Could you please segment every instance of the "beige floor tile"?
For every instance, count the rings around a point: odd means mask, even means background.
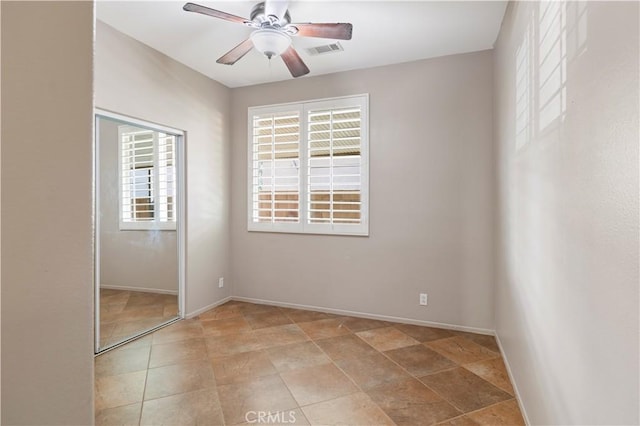
[[[149,401],[145,401],[142,410],[141,425],[178,425],[182,426],[191,425],[223,425],[223,419],[222,412],[217,393],[215,389],[203,389],[196,391],[174,395]]]
[[[111,336],[111,340],[118,340],[118,341],[126,339],[154,328],[163,323],[166,320],[161,316],[157,317],[152,317],[126,321],[121,321],[117,322]]]
[[[178,316],[179,311],[177,303],[174,303],[170,304],[164,305],[163,310],[163,315],[165,318],[168,317],[173,317]]]
[[[479,426],[479,424],[470,418],[466,415],[464,415],[437,424],[437,426]],[[486,425],[489,426],[491,425]]]
[[[108,408],[112,408],[131,404],[142,401],[143,395],[145,388],[146,371],[135,372],[95,378],[95,407],[96,411],[101,411]]]
[[[407,346],[415,345],[419,344],[419,342],[393,327],[387,327],[383,328],[379,328],[355,333],[361,338],[369,344],[379,351],[385,351]]]
[[[264,304],[260,304],[244,302],[235,302],[239,307],[242,314],[246,316],[256,314],[270,312],[280,312],[280,308],[275,306]]]
[[[350,317],[346,317],[343,322],[344,326],[345,326],[354,333],[367,330],[378,328],[387,327],[393,324],[388,322],[383,321],[364,318]]]
[[[521,412],[515,399],[500,403],[472,413],[467,414],[467,416],[481,425],[514,426],[525,425]]]
[[[153,344],[176,342],[201,337],[203,337],[203,332],[201,323],[199,321],[192,319],[187,320],[183,320],[157,331],[153,335]]]
[[[294,322],[297,323],[307,322],[319,320],[332,318],[333,316],[329,314],[321,312],[295,309],[281,308],[281,311]]]
[[[120,349],[111,351],[98,355],[95,359],[95,373],[96,377],[107,376],[146,370],[148,368],[150,351],[150,346],[139,346],[137,347],[124,347]]]
[[[272,363],[280,373],[308,367],[330,363],[331,361],[328,356],[311,341],[304,342],[270,348],[265,351]]]
[[[271,375],[277,373],[268,356],[262,352],[252,351],[254,352],[246,352],[223,357],[214,357],[211,361],[215,378],[218,385],[227,384],[246,380],[262,376]]]
[[[230,318],[215,320],[201,320],[204,336],[220,336],[251,331],[252,329],[248,322],[247,322],[243,316],[239,316]]]
[[[127,291],[115,290],[111,290],[105,291],[105,289],[101,289],[100,293],[100,297],[101,307],[104,305],[119,304],[123,304],[125,307],[131,293]],[[121,308],[124,309],[124,306]]]
[[[97,412],[95,418],[95,426],[137,426],[139,423],[142,403],[138,402],[133,404],[112,408],[102,410]]]
[[[464,365],[464,367],[480,377],[484,379],[512,395],[514,395],[514,391],[512,386],[505,366],[501,357]]]
[[[304,406],[335,398],[360,391],[352,381],[333,364],[326,364],[288,372],[280,374],[299,406]]]
[[[499,347],[496,340],[494,336],[466,332],[456,331],[454,333],[459,336],[463,337],[474,342],[475,343],[485,347],[493,352],[500,353]]]
[[[315,340],[338,336],[341,335],[350,334],[351,332],[347,327],[343,325],[343,318],[329,318],[308,322],[297,323],[311,339]]]
[[[256,339],[261,349],[268,348],[305,341],[309,339],[297,324],[288,324],[279,326],[260,329],[253,332]]]
[[[155,293],[145,292],[138,292],[132,291],[129,296],[125,310],[136,309],[142,307],[167,305],[172,303],[177,304],[177,295],[172,295]]]
[[[376,353],[357,358],[349,358],[336,361],[337,365],[364,390],[367,390],[385,383],[405,379],[410,377],[405,371],[380,353]]]
[[[149,364],[149,368],[154,368],[167,365],[192,361],[207,360],[208,356],[205,343],[204,338],[196,338],[175,342],[156,344],[152,345]]]
[[[119,318],[126,305],[126,301],[117,303],[107,303],[101,299],[100,310],[100,321],[107,323],[117,321]]]
[[[240,424],[245,425],[255,425],[284,426],[299,426],[310,425],[304,414],[300,408],[295,409],[276,412],[264,412],[249,416],[251,420]]]
[[[229,302],[224,304],[203,313],[199,315],[196,319],[203,321],[208,320],[212,320],[227,319],[237,317],[241,317],[242,313],[240,307]]]
[[[99,328],[100,326],[100,346],[101,348],[105,348],[107,342],[111,341],[111,337],[113,332],[116,327],[117,323],[103,323],[101,322]]]
[[[147,383],[144,397],[144,401],[196,390],[215,387],[215,382],[213,372],[210,363],[206,361],[193,362],[176,364],[155,368],[148,369]]]
[[[162,305],[142,305],[144,306],[127,307],[121,312],[118,315],[118,321],[129,321],[142,319],[149,318],[163,318],[164,306]]]
[[[505,392],[463,368],[459,367],[458,368],[437,373],[422,377],[420,380],[454,406],[465,413],[483,408],[513,398],[509,394]]]
[[[372,389],[366,392],[386,413],[397,425],[405,425],[410,426],[414,425],[431,424],[463,414],[415,378],[408,379],[387,384]]]
[[[142,337],[137,338],[120,347],[115,350],[129,349],[141,347],[151,347],[153,338],[153,334],[149,334]]]
[[[316,425],[394,425],[393,421],[388,417],[380,407],[376,404],[364,393],[360,392],[335,399],[303,407],[302,410],[311,424]]]
[[[258,329],[277,326],[293,323],[288,317],[279,310],[250,314],[245,315],[245,318],[250,325],[252,329]]]
[[[500,355],[482,346],[472,342],[462,337],[459,336],[425,343],[427,347],[441,354],[459,364],[466,364],[497,357]]]
[[[237,424],[247,422],[255,419],[259,412],[275,412],[291,410],[299,407],[281,378],[277,375],[271,375],[236,383],[218,386],[218,392],[225,420],[229,424]]]
[[[379,353],[375,349],[356,335],[352,334],[342,336],[319,340],[315,343],[331,358],[335,361],[350,358],[358,358],[369,355]]]
[[[437,340],[454,336],[453,332],[448,330],[430,327],[407,324],[394,324],[394,327],[413,338],[423,343],[425,342]]]
[[[245,332],[219,336],[211,336],[205,337],[205,343],[210,357],[217,357],[258,350],[264,347],[253,332]]]
[[[434,373],[442,370],[457,367],[456,363],[423,345],[414,345],[384,352],[386,355],[405,369],[414,376],[418,377]]]
[[[164,323],[176,316],[172,311],[177,311],[177,296],[171,295],[108,289],[101,289],[100,316],[101,321],[100,332],[101,348],[106,348],[143,333]]]

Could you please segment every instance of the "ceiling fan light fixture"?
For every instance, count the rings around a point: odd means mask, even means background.
[[[286,34],[277,30],[265,28],[266,29],[258,29],[251,33],[250,38],[255,48],[260,52],[270,58],[274,56],[279,56],[287,50],[291,44],[291,38]]]

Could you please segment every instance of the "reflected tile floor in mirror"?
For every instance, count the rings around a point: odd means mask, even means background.
[[[307,311],[232,301],[191,319],[180,321],[97,357],[95,361],[95,401],[97,425],[233,425],[237,424],[372,425],[524,425],[511,384],[494,338],[489,336]]]
[[[143,292],[108,289],[100,289],[100,347],[105,348],[157,326],[177,316],[178,312],[177,296],[173,295]]]

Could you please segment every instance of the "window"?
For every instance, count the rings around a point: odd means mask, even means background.
[[[156,131],[128,125],[118,127],[119,140],[120,214],[120,230],[142,230],[157,229],[176,230],[175,204],[176,184],[175,156],[176,148],[176,136]]]
[[[261,231],[328,234],[368,235],[368,95],[306,102],[302,103],[249,108],[249,186],[248,231]]]

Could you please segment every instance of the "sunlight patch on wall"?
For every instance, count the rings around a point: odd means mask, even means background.
[[[556,118],[563,121],[566,108],[567,55],[566,46],[566,3],[554,2],[539,3],[539,13],[540,19],[538,44],[539,48],[538,81],[539,129],[542,133]]]
[[[525,31],[525,36],[516,53],[516,104],[515,108],[516,112],[516,150],[520,150],[530,141],[531,135],[531,112],[530,108],[531,102],[531,66],[530,59],[531,51],[530,47],[532,38],[531,25],[528,25]]]
[[[587,41],[587,2],[569,2],[545,1],[538,4],[529,17],[521,42],[516,51],[515,64],[515,150],[519,151],[540,135],[551,131],[564,121],[567,110],[568,71],[570,63],[576,59],[586,51]]]

